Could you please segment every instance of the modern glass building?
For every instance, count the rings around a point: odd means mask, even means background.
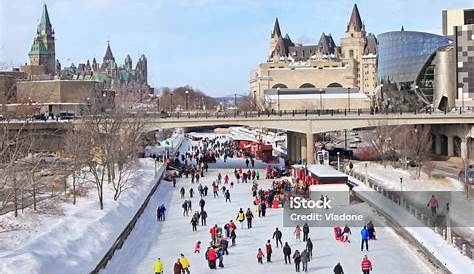
[[[437,50],[450,44],[450,40],[445,37],[428,33],[402,30],[389,32],[378,35],[377,56],[377,72],[378,82],[381,87],[379,99],[382,100],[381,106],[396,109],[412,109],[425,107],[434,103],[433,86],[435,71],[435,63],[433,63]]]

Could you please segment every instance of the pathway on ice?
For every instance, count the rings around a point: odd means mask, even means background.
[[[199,239],[202,243],[202,252],[204,252],[210,239],[209,228],[215,224],[222,225],[235,217],[240,207],[254,209],[251,194],[251,184],[237,184],[231,192],[232,204],[226,203],[224,198],[215,199],[211,196],[206,197],[206,204],[205,208],[208,213],[207,227],[198,226],[198,232],[192,232],[190,217],[183,217],[179,189],[184,185],[186,189],[186,199],[189,199],[188,190],[192,186],[197,193],[197,185],[192,185],[189,179],[178,179],[177,187],[173,188],[170,182],[162,181],[153,199],[122,248],[109,263],[103,273],[153,273],[153,261],[160,256],[164,264],[166,273],[172,273],[172,265],[182,252],[190,261],[192,273],[213,273],[209,270],[203,254],[193,254],[194,245]],[[332,273],[332,267],[340,261],[346,273],[360,273],[360,262],[364,254],[368,254],[374,266],[374,273],[432,273],[421,260],[417,258],[416,251],[411,249],[389,228],[377,228],[379,240],[369,242],[369,252],[360,252],[360,228],[354,227],[351,244],[344,244],[334,241],[332,228],[311,228],[310,236],[315,246],[313,259],[309,264],[309,273]],[[292,234],[294,228],[283,228],[282,209],[269,209],[266,218],[255,218],[253,229],[237,229],[237,245],[229,249],[230,255],[224,257],[225,268],[216,270],[221,273],[243,273],[247,274],[274,273],[294,273],[294,265],[285,265],[281,248],[276,248],[272,240],[274,252],[272,256],[273,263],[258,265],[256,261],[257,248],[264,250],[266,239],[270,239],[276,226],[283,230],[283,242],[288,241],[292,250],[305,248],[303,242],[295,240]],[[220,169],[210,169],[201,182],[211,188],[211,184],[219,172],[231,175],[233,170]],[[166,222],[156,222],[156,207],[161,203],[165,203],[167,207]],[[272,180],[259,180],[259,186],[267,189],[270,185]],[[198,209],[199,196],[192,199],[194,210]],[[224,163],[218,163],[220,168]]]

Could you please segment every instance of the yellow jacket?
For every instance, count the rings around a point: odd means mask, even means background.
[[[240,221],[244,221],[245,219],[245,214],[243,212],[239,212],[237,216],[237,220]]]
[[[162,273],[163,271],[163,266],[162,262],[158,259],[157,259],[154,264],[154,272],[157,273]]]
[[[183,268],[185,269],[189,268],[190,265],[188,260],[184,257],[181,257],[180,260],[180,262]]]

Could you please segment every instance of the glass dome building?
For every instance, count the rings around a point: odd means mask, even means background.
[[[379,98],[382,102],[383,106],[389,108],[407,110],[419,109],[428,105],[432,105],[435,98],[434,93],[434,86],[435,68],[438,61],[435,57],[438,50],[451,44],[450,40],[445,37],[428,33],[402,30],[383,33],[377,36],[378,43],[377,48],[377,72],[378,82],[381,87]]]

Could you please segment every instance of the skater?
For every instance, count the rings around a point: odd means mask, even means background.
[[[306,248],[308,252],[309,258],[311,259],[313,255],[312,252],[313,248],[313,244],[310,238],[307,239]]]
[[[222,254],[225,255],[229,255],[228,248],[228,242],[227,237],[224,236],[221,241],[222,250]]]
[[[207,250],[207,254],[208,264],[210,269],[216,269],[217,252],[215,251],[213,247],[210,247],[208,251]]]
[[[369,233],[369,239],[374,240],[376,239],[375,230],[374,226],[372,222],[373,221],[369,221],[366,226]]]
[[[271,262],[272,249],[271,245],[270,240],[268,240],[265,246],[266,250],[267,258],[267,262]]]
[[[191,220],[192,229],[193,233],[195,231],[197,231],[198,217],[197,219],[196,215],[194,215]]]
[[[242,208],[241,207],[237,215],[236,220],[240,222],[241,229],[243,229],[243,223],[245,219],[245,213],[244,213]]]
[[[427,205],[431,210],[432,217],[435,217],[437,213],[438,204],[438,200],[436,199],[435,195],[432,195]]]
[[[161,221],[162,218],[161,213],[161,207],[158,207],[157,210],[157,221]]]
[[[204,196],[207,196],[208,194],[208,189],[209,189],[207,185],[203,188],[204,192]]]
[[[254,168],[255,164],[255,160],[253,158],[250,158],[251,160],[250,159],[251,163],[251,167]]]
[[[309,227],[307,223],[306,222],[303,226],[303,230],[302,228],[303,234],[303,241],[307,241],[308,240],[309,232]]]
[[[199,204],[202,212],[203,210],[204,212],[205,201],[202,197],[199,202]]]
[[[229,177],[227,173],[224,177],[224,184],[228,184],[229,180]]]
[[[365,243],[366,251],[368,251],[368,244],[369,234],[367,229],[366,226],[364,226],[361,231],[361,251],[363,251],[364,241]]]
[[[264,201],[263,200],[260,204],[260,209],[262,218],[263,217],[265,217],[266,211],[267,206],[266,205]]]
[[[231,245],[234,246],[236,245],[236,236],[237,238],[236,234],[235,229],[231,229],[230,237],[231,239]]]
[[[200,215],[201,217],[201,224],[202,226],[206,226],[207,225],[206,221],[207,217],[207,212],[205,211],[201,211]]]
[[[182,205],[183,211],[183,216],[188,216],[188,210],[189,212],[188,204],[187,200],[185,200]]]
[[[200,253],[201,249],[201,241],[198,241],[195,245],[194,253],[197,254],[195,253]]]
[[[182,270],[183,270],[182,266],[180,262],[180,261],[179,257],[174,264],[173,269],[173,273],[176,274],[181,274]]]
[[[294,231],[295,236],[297,240],[301,240],[301,231],[302,231],[299,225],[297,225]]]
[[[228,200],[229,203],[231,203],[230,195],[230,191],[228,190],[226,190],[225,194],[226,204]]]
[[[300,265],[301,259],[300,252],[297,250],[295,250],[295,253],[293,255],[293,259],[295,264],[295,268],[296,272],[300,272]]]
[[[344,274],[343,268],[342,267],[339,262],[338,262],[334,268],[333,270],[334,274]]]
[[[245,162],[246,166],[247,169],[249,167],[249,163],[250,163],[249,159],[247,158]]]
[[[180,190],[181,198],[184,198],[185,192],[185,190],[183,186]]]
[[[218,227],[216,223],[211,229],[210,227],[209,233],[210,231],[211,240],[214,245],[216,242],[217,229]]]
[[[307,249],[306,249],[302,251],[300,257],[301,257],[302,269],[304,272],[308,272],[308,263],[310,260],[309,252],[308,253]]]
[[[163,265],[160,258],[159,258],[155,261],[154,266],[154,273],[157,274],[163,274]]]
[[[368,259],[367,255],[365,255],[361,263],[361,269],[363,273],[364,274],[369,274],[372,269],[372,264],[370,260]]]
[[[176,186],[176,176],[173,176],[172,179],[174,189]]]
[[[285,242],[285,244],[283,248],[284,257],[285,261],[285,265],[286,264],[288,263],[291,264],[291,249],[287,242]]]
[[[223,268],[224,267],[223,262],[223,254],[221,249],[218,249],[217,252],[217,258],[219,261],[218,266],[219,268]]]
[[[276,247],[279,247],[278,242],[283,247],[282,241],[281,240],[282,236],[282,232],[278,229],[278,226],[273,234],[272,239],[275,239],[276,241]]]
[[[191,200],[188,200],[187,204],[188,202],[188,210],[191,211],[192,209],[192,204]]]
[[[181,263],[182,268],[182,272],[183,274],[187,273],[185,274],[190,274],[189,268],[190,266],[189,261],[185,258],[183,254],[181,254],[181,256],[179,260],[180,264]]]
[[[248,208],[246,213],[247,225],[248,229],[252,228],[252,220],[254,217],[252,211],[251,212],[250,208]]]
[[[256,172],[256,179],[259,180],[260,176],[260,174],[258,170]]]
[[[257,260],[259,264],[263,264],[263,260],[264,254],[261,249],[260,247],[258,250],[257,256]]]
[[[193,188],[190,188],[189,192],[190,198],[193,198],[194,191]]]

